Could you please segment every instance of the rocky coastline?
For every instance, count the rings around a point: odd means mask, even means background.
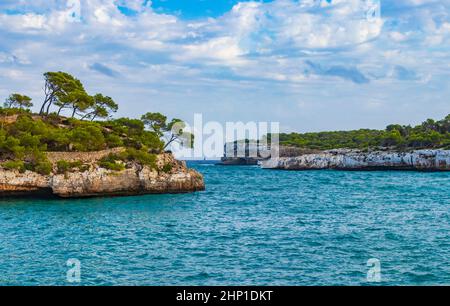
[[[264,160],[261,163],[262,168],[267,169],[294,170],[321,170],[325,169],[346,170],[400,170],[423,171],[450,171],[450,150],[417,150],[405,152],[385,151],[377,151],[367,152],[356,150],[339,149],[337,150],[330,150],[317,153],[299,155],[295,156],[282,157]]]
[[[240,158],[236,157],[223,157],[220,162],[219,162],[215,165],[222,166],[245,166],[258,165],[258,163],[263,159],[259,158],[245,157]]]
[[[49,153],[49,159],[55,161],[64,156],[65,160],[82,160],[90,163],[88,168],[81,171],[76,170],[61,174],[54,171],[48,175],[43,175],[30,171],[21,172],[16,170],[0,169],[0,197],[32,197],[36,196],[43,197],[79,198],[88,197],[123,196],[150,194],[175,193],[186,193],[205,190],[203,176],[195,170],[188,169],[185,162],[176,160],[171,153],[159,154],[157,158],[157,169],[136,165],[130,168],[119,171],[107,170],[97,165],[96,161],[102,157],[110,153],[110,151],[102,152],[78,153]]]

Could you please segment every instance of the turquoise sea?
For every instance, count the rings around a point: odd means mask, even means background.
[[[372,258],[380,260],[381,285],[407,285],[450,284],[450,173],[309,171],[305,172],[286,172],[260,169],[256,167],[223,167],[200,163],[192,165],[205,175],[207,191],[193,194],[71,200],[0,200],[0,285],[71,285],[66,281],[67,259],[75,258],[81,262],[81,285],[350,285],[373,285],[367,279],[367,261]]]

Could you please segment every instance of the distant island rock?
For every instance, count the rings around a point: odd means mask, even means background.
[[[217,165],[224,166],[245,166],[258,165],[260,161],[261,161],[268,156],[270,156],[270,149],[264,144],[257,141],[242,140],[242,141],[229,142],[224,145],[224,155],[221,160]]]
[[[196,171],[187,168],[185,162],[175,160],[171,153],[162,153],[157,156],[157,169],[136,165],[132,167],[118,171],[110,170],[98,166],[97,161],[113,152],[116,153],[122,149],[118,149],[95,152],[48,152],[48,157],[54,166],[52,173],[45,175],[30,171],[21,172],[17,170],[0,169],[0,196],[4,197],[13,196],[55,196],[65,198],[94,197],[103,196],[117,196],[170,193],[184,193],[205,190],[203,176]],[[57,173],[56,168],[56,161],[63,159],[68,162],[75,161],[82,161],[85,169],[74,169],[65,173]]]
[[[278,158],[268,159],[261,161],[262,168],[267,169],[296,170],[316,170],[325,169],[348,170],[404,170],[427,171],[450,171],[450,150],[417,150],[401,152],[389,151],[371,151],[365,152],[360,150],[340,149],[335,150],[329,150],[320,152],[303,154],[295,156],[282,156]]]

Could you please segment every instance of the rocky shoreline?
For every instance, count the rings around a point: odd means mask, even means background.
[[[294,170],[319,170],[324,169],[347,170],[400,170],[423,171],[450,171],[450,150],[418,150],[406,152],[380,151],[366,152],[354,150],[339,149],[335,150],[324,151],[319,153],[307,154],[297,156],[283,157],[265,160],[261,162],[262,168],[267,169]]]
[[[101,168],[93,160],[88,171],[74,171],[63,174],[58,174],[54,172],[49,175],[43,175],[30,171],[20,172],[16,170],[10,170],[0,169],[0,197],[45,196],[54,196],[64,198],[74,198],[108,196],[124,196],[148,194],[177,193],[185,193],[205,190],[203,176],[195,170],[188,169],[185,162],[178,161],[169,153],[159,154],[157,161],[158,166],[171,165],[170,170],[160,171],[146,167],[135,166],[121,171],[114,171]],[[98,158],[103,154],[91,154]]]
[[[222,166],[245,166],[258,165],[258,163],[262,160],[259,158],[244,157],[242,158],[232,158],[234,157],[226,158],[225,157],[215,165]]]

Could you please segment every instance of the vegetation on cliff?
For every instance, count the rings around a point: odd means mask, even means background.
[[[45,80],[44,98],[38,113],[33,113],[30,109],[33,105],[31,98],[21,94],[12,94],[5,102],[4,107],[0,107],[0,166],[6,169],[29,170],[48,175],[54,168],[47,158],[46,152],[89,152],[122,147],[126,149],[120,154],[112,154],[100,161],[99,165],[112,170],[121,170],[133,163],[141,165],[155,166],[156,154],[162,153],[172,142],[179,142],[183,145],[192,146],[192,135],[182,130],[186,127],[181,119],[175,119],[168,121],[166,116],[159,113],[147,113],[140,119],[121,118],[113,119],[112,114],[118,111],[118,104],[111,98],[101,94],[89,95],[80,81],[67,73],[61,72],[48,72],[44,74]],[[82,165],[60,161],[56,167],[58,171],[65,172],[75,168],[80,169]]]
[[[389,126],[384,130],[377,130],[363,129],[351,131],[340,131],[299,134],[301,133],[280,134],[280,144],[283,145],[311,149],[323,150],[343,148],[358,149],[369,149],[382,147],[397,150],[419,149],[430,148],[443,148],[450,149],[450,114],[442,120],[436,121],[430,118],[421,124],[414,127],[395,124]]]

